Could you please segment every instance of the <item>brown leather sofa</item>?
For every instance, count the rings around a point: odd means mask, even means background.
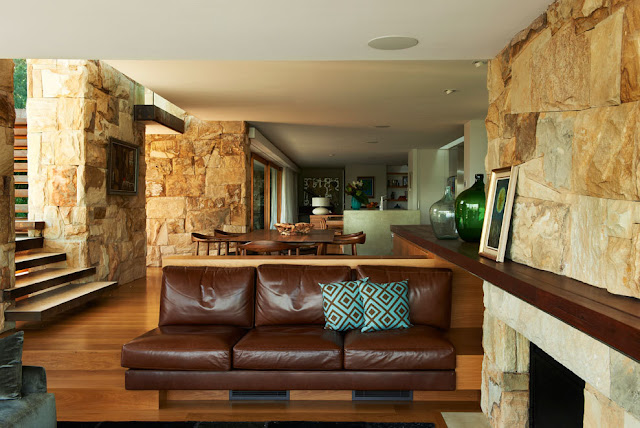
[[[456,353],[453,345],[445,338],[451,316],[451,271],[446,269],[387,266],[359,266],[354,270],[346,266],[271,265],[256,267],[164,267],[163,274],[159,327],[123,345],[121,365],[127,368],[125,386],[132,390],[455,390]],[[376,283],[409,279],[412,328],[364,333],[354,330],[345,333],[325,330],[321,290],[318,284],[349,280],[358,277],[368,277]]]

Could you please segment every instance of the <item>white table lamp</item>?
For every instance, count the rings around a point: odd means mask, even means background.
[[[331,206],[330,198],[322,197],[313,197],[312,200],[312,207],[316,207],[313,211],[313,215],[325,215],[330,214],[330,210],[325,207]]]

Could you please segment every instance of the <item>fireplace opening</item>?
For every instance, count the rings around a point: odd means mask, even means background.
[[[530,399],[529,419],[531,428],[542,427],[561,427],[565,428],[578,427],[583,427],[584,405],[584,394],[585,382],[531,342],[530,347],[530,379],[529,383]]]

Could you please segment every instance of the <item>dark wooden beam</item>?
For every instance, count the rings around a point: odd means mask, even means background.
[[[134,105],[134,120],[144,122],[155,122],[180,133],[184,133],[185,127],[185,121],[154,105]]]
[[[478,244],[467,243],[460,240],[438,240],[434,235],[430,226],[390,226],[393,233],[439,257],[457,265],[482,279],[491,283],[581,331],[616,349],[637,361],[640,361],[640,299],[611,294],[604,289],[589,285],[571,278],[540,270],[508,260],[501,264],[478,255]]]

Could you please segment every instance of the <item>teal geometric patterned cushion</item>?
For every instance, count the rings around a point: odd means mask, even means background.
[[[407,328],[411,327],[409,307],[408,288],[408,280],[402,281],[383,284],[379,284],[368,282],[362,282],[360,286],[360,293],[363,300],[364,308],[364,325],[361,332]]]
[[[319,284],[322,290],[323,296],[323,307],[325,319],[325,328],[337,331],[345,331],[360,328],[363,324],[363,306],[359,288],[360,284],[369,278],[358,280],[341,282],[326,284]]]

